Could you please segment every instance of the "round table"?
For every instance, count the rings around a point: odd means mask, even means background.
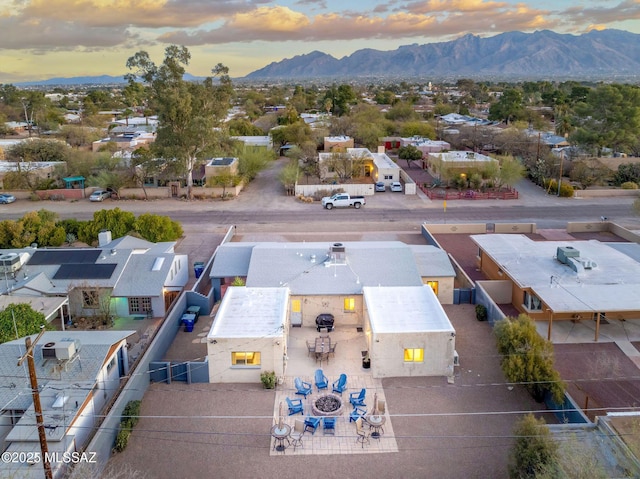
[[[287,441],[291,431],[291,426],[284,424],[281,427],[277,424],[271,428],[271,435],[275,438],[275,442],[274,446],[275,450],[282,452],[286,449],[285,440]]]
[[[382,434],[381,430],[386,422],[386,417],[383,415],[371,415],[366,417],[366,421],[374,431],[370,435],[375,438],[379,438]]]

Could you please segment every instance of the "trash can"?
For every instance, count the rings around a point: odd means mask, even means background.
[[[184,322],[185,327],[184,330],[186,332],[193,332],[195,320],[193,319],[185,319]]]
[[[366,356],[367,357],[363,357],[362,362],[362,367],[365,369],[370,369],[371,362],[370,357]]]
[[[204,270],[204,262],[195,262],[194,265],[194,270],[195,276],[196,278],[200,278]]]

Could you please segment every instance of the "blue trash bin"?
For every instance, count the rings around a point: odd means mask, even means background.
[[[194,326],[194,322],[196,322],[192,319],[186,319],[188,320],[184,320],[185,329],[183,330],[186,332],[193,332]]]
[[[204,263],[202,262],[197,262],[195,263],[194,264],[194,270],[195,276],[196,278],[200,278],[204,270]]]

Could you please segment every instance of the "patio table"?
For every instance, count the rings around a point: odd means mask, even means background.
[[[384,430],[383,427],[386,422],[386,417],[383,415],[369,415],[364,418],[369,425],[372,430],[371,436],[375,438],[379,439],[382,434]]]
[[[289,444],[289,438],[291,430],[291,426],[287,424],[282,424],[282,428],[277,424],[271,428],[271,435],[275,438],[274,447],[275,451],[284,452],[286,448],[285,441]]]
[[[320,360],[320,364],[322,365],[322,360],[327,359],[328,361],[328,356],[330,351],[331,341],[329,337],[318,337],[315,341],[315,351],[316,361]]]

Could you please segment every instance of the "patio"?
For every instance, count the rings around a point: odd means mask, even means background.
[[[307,341],[313,343],[320,334],[315,327],[290,328],[287,353],[288,359],[285,377],[276,389],[273,411],[273,425],[278,424],[280,402],[283,406],[284,422],[293,429],[296,418],[302,420],[311,414],[312,404],[320,394],[331,393],[331,384],[343,373],[347,375],[347,389],[342,395],[344,406],[342,413],[337,418],[334,435],[325,435],[321,424],[313,435],[310,431],[305,432],[302,439],[303,447],[290,446],[281,452],[274,449],[276,439],[272,438],[270,444],[270,455],[316,455],[339,454],[361,454],[397,452],[398,448],[388,407],[385,412],[386,422],[384,426],[384,434],[378,438],[371,437],[369,443],[362,445],[356,442],[356,427],[354,422],[349,422],[349,415],[353,409],[349,402],[349,394],[366,388],[366,410],[371,411],[375,393],[379,401],[386,401],[381,381],[372,377],[368,369],[362,368],[362,352],[367,349],[365,335],[354,327],[337,327],[329,334],[332,345],[336,344],[335,355],[323,360],[321,366],[314,356],[308,354]],[[294,383],[296,377],[312,384],[314,391],[305,398],[296,394]],[[303,400],[304,414],[287,415],[287,398]],[[319,393],[314,382],[314,372],[321,368],[328,379],[329,388]],[[364,429],[369,432],[368,426]]]

